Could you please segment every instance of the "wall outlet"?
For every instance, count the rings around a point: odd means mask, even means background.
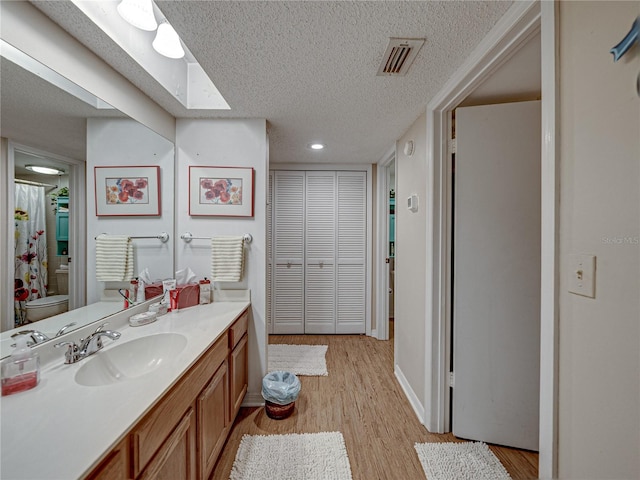
[[[569,292],[588,297],[595,298],[595,285],[596,259],[595,255],[573,254],[569,256]]]

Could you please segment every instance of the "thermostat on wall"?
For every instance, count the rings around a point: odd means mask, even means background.
[[[407,198],[407,207],[410,211],[415,212],[418,210],[418,196],[415,194],[413,194]]]

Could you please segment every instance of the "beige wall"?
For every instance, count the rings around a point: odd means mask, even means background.
[[[396,368],[401,370],[423,411],[425,406],[425,326],[426,318],[425,307],[426,223],[427,219],[426,198],[426,114],[422,114],[397,143],[396,175],[397,179],[396,206],[396,255],[395,322]],[[415,213],[406,209],[407,199],[412,194],[417,194],[419,198],[419,209]],[[404,146],[407,140],[414,140],[414,153],[411,157],[404,155]]]
[[[640,11],[640,2],[561,2],[560,7],[560,71],[561,197],[560,220],[561,263],[559,338],[559,477],[565,479],[640,478],[640,245],[640,100],[636,93],[636,77],[640,70],[640,46],[636,45],[623,59],[614,64],[608,50],[622,39]],[[573,253],[587,253],[597,255],[596,298],[592,299],[568,293],[569,264],[567,256]]]

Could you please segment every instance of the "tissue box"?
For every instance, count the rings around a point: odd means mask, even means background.
[[[200,285],[197,283],[193,284],[188,284],[178,285],[177,288],[179,290],[178,305],[178,309],[181,309],[197,305],[199,305]]]
[[[177,289],[180,291],[178,299],[178,308],[180,309],[185,308],[199,304],[200,288],[198,283],[191,284],[187,284],[177,285]],[[163,286],[161,282],[145,285],[145,298],[150,299],[162,295],[163,291]],[[169,302],[168,296],[165,302]]]
[[[150,284],[145,284],[145,298],[148,300],[162,295],[163,291],[163,287],[162,282],[158,282]],[[168,298],[167,301],[168,303]]]

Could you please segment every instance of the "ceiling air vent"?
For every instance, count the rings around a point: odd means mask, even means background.
[[[412,64],[419,51],[425,42],[424,38],[399,38],[391,37],[381,64],[377,73],[378,76],[404,76],[407,72]]]

